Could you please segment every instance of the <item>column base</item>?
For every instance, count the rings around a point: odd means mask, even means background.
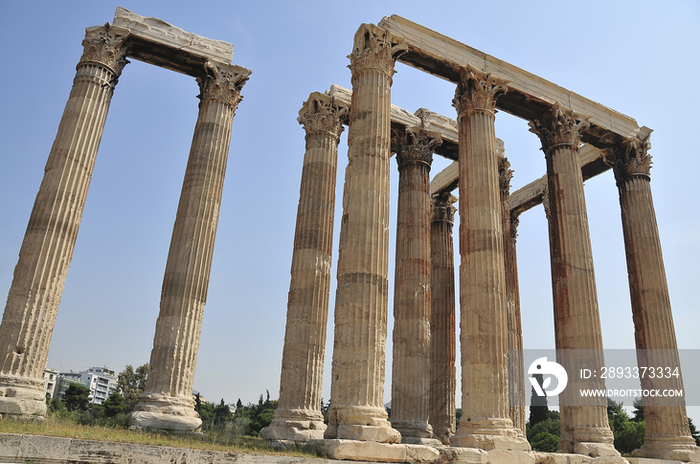
[[[202,422],[198,414],[194,409],[194,400],[190,397],[181,397],[173,396],[163,393],[140,395],[139,401],[135,409],[130,418],[130,426],[137,428],[150,428],[186,432],[194,432],[201,429]]]
[[[15,416],[26,417],[43,417],[47,411],[44,382],[41,380],[25,377],[0,374],[0,415],[6,414]]]
[[[423,438],[430,439],[433,435],[433,430],[431,425],[424,421],[416,420],[390,420],[391,427],[399,431],[404,440],[410,437],[417,439]]]
[[[650,443],[646,442],[641,448],[633,451],[631,456],[690,462],[700,462],[700,448],[695,444],[695,440],[690,437],[668,437],[662,441],[655,440]]]
[[[323,417],[320,411],[316,411],[297,409],[282,410],[278,408],[270,425],[261,430],[261,437],[268,440],[282,440],[298,442],[307,442],[311,440],[323,439],[326,426],[323,421]]]
[[[400,432],[392,428],[388,420],[386,412],[383,408],[367,406],[347,406],[345,407],[340,407],[331,411],[332,421],[335,425],[329,426],[325,433],[324,437],[328,439],[335,438],[343,440],[368,441],[380,443],[401,443],[401,436]]]
[[[457,432],[450,440],[451,447],[470,448],[476,448],[484,450],[497,450],[530,451],[531,449],[528,441],[518,435],[510,420],[496,419],[482,421],[460,422]]]
[[[593,457],[605,456],[609,457],[621,455],[613,446],[614,438],[611,430],[606,427],[580,427],[566,434],[562,430],[562,435],[558,447],[558,452],[579,454],[586,455]]]

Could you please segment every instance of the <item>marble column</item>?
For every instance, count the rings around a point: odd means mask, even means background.
[[[430,423],[433,428],[434,436],[444,444],[449,446],[449,439],[455,433],[456,425],[456,340],[454,254],[453,234],[454,216],[456,209],[453,204],[458,200],[447,191],[433,197],[430,237],[431,243],[431,314],[430,318],[431,342],[430,377]]]
[[[672,374],[677,366],[679,376],[659,377],[645,376],[641,378],[641,388],[651,390],[684,390],[680,369],[680,363],[660,240],[650,186],[651,156],[647,153],[650,146],[649,139],[631,138],[625,142],[608,151],[606,159],[613,167],[619,193],[634,325],[638,362],[639,366],[654,366],[669,367]],[[684,397],[664,398],[646,397],[643,404],[646,427],[645,444],[639,449],[634,451],[632,455],[661,459],[685,461],[700,461],[700,452],[689,430],[685,401]]]
[[[505,283],[506,289],[508,369],[509,414],[515,428],[521,437],[525,438],[526,410],[526,396],[524,369],[522,329],[520,308],[516,246],[518,216],[511,213],[509,206],[510,183],[513,173],[506,157],[499,158],[499,173],[504,246]]]
[[[262,438],[301,441],[322,438],[326,428],[321,410],[321,399],[329,300],[338,146],[344,123],[347,119],[348,108],[337,104],[330,96],[314,92],[300,110],[298,120],[306,132],[306,152],[304,157],[292,261],[290,290],[288,296],[287,319],[281,371],[279,404],[271,424],[261,432]]]
[[[237,66],[207,62],[205,74],[197,79],[200,89],[199,111],[173,231],[161,295],[160,312],[157,322],[146,387],[131,417],[132,426],[185,431],[197,430],[202,424],[194,408],[192,389],[204,307],[206,300],[224,178],[231,138],[232,124],[236,108],[241,100],[240,90],[248,79],[250,71]]]
[[[348,163],[345,175],[337,280],[334,345],[332,366],[331,405],[326,438],[332,438],[390,443],[401,442],[400,433],[390,426],[384,406],[385,357],[388,309],[389,187],[391,102],[390,93],[396,53],[402,50],[392,44],[386,32],[374,25],[362,25],[355,36],[353,52],[349,55],[353,89],[348,137]]]
[[[582,177],[578,156],[581,134],[589,125],[572,111],[556,103],[538,119],[530,122],[531,131],[539,135],[547,164],[550,244],[557,360],[568,372],[578,372],[583,363],[603,367],[603,349],[592,254]],[[606,398],[593,398],[586,404],[574,404],[573,393],[582,388],[605,388],[604,380],[599,378],[584,381],[570,374],[567,387],[560,395],[561,429],[559,451],[591,455],[620,455],[613,448],[613,436],[608,424]]]
[[[397,219],[394,306],[391,426],[400,432],[404,443],[420,444],[431,438],[433,430],[428,421],[429,417],[431,336],[430,329],[430,305],[431,301],[430,268],[430,182],[429,175],[434,147],[441,144],[441,139],[432,137],[422,129],[413,130],[406,127],[395,139],[399,178]]]
[[[462,373],[462,400],[463,412],[457,432],[451,439],[451,446],[490,449],[530,450],[529,443],[518,435],[509,416],[508,406],[507,333],[506,295],[497,147],[494,125],[496,99],[507,90],[507,82],[468,66],[463,68],[453,101],[458,113],[459,144],[460,284],[460,330]]]
[[[124,42],[127,32],[106,25],[86,29],[86,36],[82,43],[84,50],[78,65],[72,88],[45,169],[45,173],[36,198],[19,255],[0,328],[0,414],[25,415],[43,415],[46,411],[43,378],[53,329],[69,265],[71,261],[97,153],[113,92],[126,61]]]

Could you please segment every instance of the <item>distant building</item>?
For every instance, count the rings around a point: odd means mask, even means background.
[[[80,374],[71,371],[58,374],[53,398],[60,399],[63,395],[70,385],[74,384],[83,386],[88,388],[88,385],[80,380]]]
[[[43,379],[45,387],[45,396],[49,398],[54,398],[55,391],[58,381],[59,371],[47,368],[43,372]]]
[[[114,371],[106,367],[101,367],[95,366],[79,373],[81,381],[87,385],[90,390],[90,399],[92,403],[101,404],[114,392],[118,391],[117,376]]]

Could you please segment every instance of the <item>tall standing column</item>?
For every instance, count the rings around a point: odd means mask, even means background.
[[[428,421],[429,417],[431,336],[430,331],[430,305],[431,301],[430,270],[430,183],[429,175],[434,147],[441,144],[441,139],[432,137],[422,129],[412,130],[407,128],[404,133],[397,136],[397,160],[399,172],[399,185],[397,215],[397,236],[395,274],[391,426],[401,433],[403,442],[418,444],[432,437],[433,430]]]
[[[569,372],[578,372],[584,360],[594,366],[603,366],[602,340],[591,246],[581,170],[578,157],[581,132],[589,126],[573,112],[557,103],[537,120],[530,122],[531,131],[539,136],[546,157],[550,216],[549,222],[557,361]],[[573,405],[572,394],[582,388],[605,388],[603,379],[587,380],[584,386],[580,378],[570,374],[568,386],[560,395],[561,426],[560,451],[594,455],[619,455],[612,446],[613,436],[608,424],[606,399],[602,397],[593,399],[586,405]]]
[[[674,326],[658,228],[652,198],[650,183],[651,156],[647,153],[650,146],[648,139],[632,138],[608,152],[607,160],[612,164],[619,192],[633,316],[635,327],[635,339],[639,366],[669,366],[671,371],[680,366]],[[644,417],[646,425],[645,444],[633,455],[664,459],[690,461],[700,461],[700,451],[690,433],[684,397],[664,398],[644,397]],[[642,376],[641,381],[642,390],[684,390],[681,375],[666,377]]]
[[[431,243],[431,315],[430,404],[430,423],[433,428],[434,436],[448,446],[450,438],[455,433],[456,419],[456,340],[455,305],[454,252],[453,235],[454,215],[456,208],[452,205],[458,200],[447,191],[433,197],[430,237]]]
[[[506,157],[499,158],[499,173],[504,244],[504,254],[507,318],[508,379],[509,409],[509,415],[520,437],[525,437],[526,412],[523,349],[522,329],[520,309],[516,245],[518,219],[517,215],[511,214],[509,206],[510,183],[513,173]]]
[[[262,431],[263,438],[302,441],[321,439],[326,428],[321,410],[321,399],[331,272],[331,263],[337,167],[338,144],[343,128],[342,124],[347,118],[348,109],[337,104],[331,97],[315,92],[300,110],[298,120],[306,130],[306,152],[304,158],[291,269],[291,280],[288,298],[287,320],[281,372],[279,404],[271,424]]]
[[[383,403],[388,307],[389,190],[390,152],[390,90],[396,53],[400,48],[393,46],[386,32],[374,25],[362,25],[355,36],[353,52],[350,56],[353,88],[348,140],[349,146],[343,201],[343,213],[340,236],[335,315],[335,332],[332,368],[331,405],[327,438],[333,438],[391,443],[400,442],[400,434],[390,426]]]
[[[451,439],[452,446],[488,449],[507,449],[530,450],[528,442],[518,436],[508,413],[507,328],[506,297],[501,208],[499,186],[497,146],[494,127],[496,99],[507,90],[506,82],[468,66],[463,68],[453,101],[458,113],[459,145],[460,281],[460,328],[462,371],[462,400],[463,412],[457,432]]]
[[[0,414],[29,415],[43,415],[46,411],[44,388],[42,377],[46,364],[50,342],[66,277],[73,253],[90,181],[110,102],[119,76],[126,62],[124,42],[127,32],[106,25],[86,29],[83,54],[78,64],[75,79],[45,169],[45,173],[37,195],[20,251],[0,329]]]
[[[198,79],[200,90],[199,110],[169,251],[161,297],[160,312],[157,322],[146,387],[131,417],[131,422],[134,426],[187,431],[197,430],[202,424],[194,408],[192,389],[203,314],[207,294],[215,237],[235,111],[241,99],[240,91],[250,75],[249,70],[237,66],[207,62],[206,74]]]

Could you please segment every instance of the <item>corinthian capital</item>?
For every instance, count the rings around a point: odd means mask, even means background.
[[[351,61],[350,68],[353,76],[367,70],[374,70],[383,72],[391,79],[394,73],[394,66],[396,57],[408,48],[402,44],[394,44],[388,32],[376,26],[369,24],[362,24],[355,35],[353,52],[348,57]]]
[[[200,88],[200,95],[198,96],[202,102],[210,100],[217,101],[229,106],[235,111],[238,105],[243,98],[240,93],[242,88],[249,78],[251,73],[250,70],[238,66],[208,61],[205,65],[205,71],[203,75],[197,78],[197,82]]]
[[[406,128],[405,131],[396,133],[392,140],[392,144],[397,154],[397,161],[400,170],[409,163],[421,163],[426,165],[429,169],[432,163],[434,148],[442,144],[442,140],[439,135],[430,133],[421,128]]]
[[[538,135],[541,141],[543,150],[546,154],[550,149],[560,145],[567,145],[578,147],[581,140],[581,133],[589,128],[589,123],[585,120],[581,119],[574,111],[556,102],[551,108],[544,112],[540,118],[529,122],[530,131]]]
[[[604,158],[605,162],[613,168],[616,178],[618,182],[631,175],[638,175],[649,176],[652,162],[652,158],[648,151],[651,147],[648,134],[645,138],[637,137],[632,137],[627,139],[619,145],[605,151]]]
[[[471,109],[482,109],[491,111],[495,111],[496,102],[498,98],[507,92],[507,81],[483,72],[470,65],[468,65],[460,70],[460,80],[457,86],[453,101],[453,105],[457,110],[458,114]]]
[[[109,68],[115,75],[115,77],[119,77],[124,67],[128,62],[126,59],[127,49],[124,45],[125,40],[128,36],[128,32],[120,28],[115,28],[108,23],[102,26],[87,28],[85,37],[82,42],[84,49],[79,64],[84,63],[95,63]]]
[[[453,225],[454,223],[456,208],[452,205],[457,202],[457,198],[449,192],[443,192],[433,196],[431,220],[431,222],[440,222],[438,221],[448,222]]]
[[[503,157],[498,159],[499,165],[498,164],[499,180],[499,186],[501,191],[501,195],[505,196],[507,198],[509,194],[511,185],[510,183],[512,179],[513,175],[513,170],[509,168],[511,165],[507,158]]]
[[[299,112],[298,122],[303,125],[307,135],[320,132],[326,132],[331,134],[334,138],[338,139],[343,131],[343,124],[346,123],[349,115],[349,108],[332,97],[315,91],[303,105]]]

